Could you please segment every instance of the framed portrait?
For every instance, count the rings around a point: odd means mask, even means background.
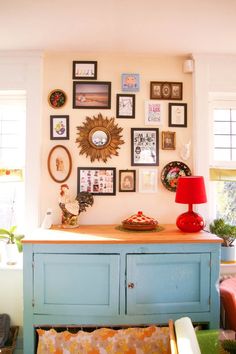
[[[182,83],[180,82],[164,82],[160,81],[160,82],[153,81],[151,82],[150,83],[150,99],[161,99],[178,100],[182,100]]]
[[[65,92],[63,90],[59,89],[55,89],[50,92],[48,96],[48,102],[51,107],[57,109],[61,108],[66,104],[67,100],[67,96]]]
[[[121,77],[121,87],[122,91],[136,92],[139,91],[140,87],[140,81],[139,74],[127,73],[123,73]]]
[[[67,115],[51,115],[50,118],[50,139],[53,140],[68,140],[69,138],[69,116]]]
[[[145,169],[141,168],[140,170],[139,168],[139,192],[142,193],[156,193],[157,191],[157,169]]]
[[[136,170],[119,170],[119,192],[135,192],[136,190]]]
[[[66,181],[69,177],[71,173],[72,167],[72,161],[71,156],[69,151],[65,146],[61,145],[57,145],[53,147],[49,153],[47,164],[48,166],[48,171],[51,177],[54,181],[58,183],[62,183]]]
[[[155,100],[157,101],[152,100],[148,100],[146,101],[145,102],[145,125],[161,125],[163,121],[163,103],[160,103],[162,102]]]
[[[116,168],[95,168],[97,167],[91,168],[82,167],[77,169],[77,193],[84,192],[88,192],[94,195],[116,195]]]
[[[72,78],[76,80],[77,79],[92,80],[96,80],[97,78],[97,61],[73,61],[73,69]]]
[[[135,118],[135,95],[133,94],[117,94],[116,97],[116,117],[119,118]]]
[[[134,166],[155,166],[159,165],[159,128],[131,128],[131,165]]]
[[[187,104],[185,103],[169,103],[169,127],[187,127]]]
[[[162,149],[165,150],[175,150],[176,146],[176,134],[175,132],[167,131],[163,131],[162,134]]]
[[[111,82],[103,82],[95,81],[97,82],[77,81],[73,81],[73,108],[87,109],[91,108],[92,109],[111,109]]]

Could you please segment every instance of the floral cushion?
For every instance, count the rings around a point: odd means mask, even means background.
[[[37,354],[53,353],[58,354],[129,354],[170,354],[169,335],[169,327],[161,327],[152,326],[144,328],[132,328],[117,330],[106,328],[101,328],[90,332],[80,331],[74,335],[68,331],[58,332],[54,329],[47,330],[39,329],[37,331],[39,339],[38,342]]]

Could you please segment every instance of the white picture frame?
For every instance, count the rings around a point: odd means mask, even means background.
[[[142,193],[156,193],[157,191],[157,174],[158,170],[153,168],[154,169],[140,168],[139,171],[139,192]]]
[[[146,100],[145,103],[145,125],[158,125],[158,126],[163,124],[163,110],[164,104],[158,100]]]

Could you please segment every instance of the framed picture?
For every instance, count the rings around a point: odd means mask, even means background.
[[[167,131],[163,131],[162,134],[162,149],[165,150],[175,150],[176,144],[176,134],[175,132]]]
[[[77,179],[77,193],[84,192],[88,192],[94,195],[116,195],[116,168],[90,168],[78,168],[77,171],[78,172]]]
[[[51,115],[50,118],[50,139],[53,140],[68,140],[69,138],[69,116],[67,115]]]
[[[72,167],[72,161],[71,156],[68,149],[65,146],[61,145],[55,145],[51,150],[49,154],[47,163],[48,165],[48,171],[51,177],[54,181],[58,183],[62,183],[66,181],[69,177],[71,173]]]
[[[122,81],[121,83],[122,91],[136,92],[139,91],[140,87],[139,74],[128,73],[124,73],[123,75],[122,73],[121,80]]]
[[[140,166],[151,165],[155,166],[159,165],[159,128],[131,128],[131,166]]]
[[[159,101],[148,100],[146,101],[145,102],[145,125],[161,125],[163,120],[163,104]]]
[[[56,109],[61,108],[65,105],[67,100],[67,96],[65,92],[63,90],[59,89],[54,89],[56,90],[51,91],[48,96],[48,102],[51,107]]]
[[[169,103],[169,127],[187,127],[187,104],[185,103],[179,104],[181,103]]]
[[[139,192],[142,193],[153,193],[157,192],[157,169],[141,169],[143,168],[139,169]]]
[[[151,83],[150,81],[150,98],[153,99],[161,99],[178,100],[182,100],[182,83],[180,82],[157,82],[152,81]]]
[[[134,170],[119,170],[119,192],[135,192],[136,190],[136,171]]]
[[[101,82],[97,81],[95,82],[77,81],[73,81],[73,108],[90,109],[88,108],[97,109],[111,109],[111,82]]]
[[[135,95],[133,94],[117,94],[116,97],[116,117],[119,118],[135,118]]]
[[[97,80],[97,61],[73,61],[73,69],[72,78],[75,79]]]

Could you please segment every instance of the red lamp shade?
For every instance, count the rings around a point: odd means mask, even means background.
[[[182,214],[177,218],[176,223],[177,227],[182,231],[187,232],[197,232],[203,229],[204,225],[204,221],[203,218],[192,210],[192,204],[199,204],[207,202],[204,180],[202,176],[185,176],[178,178],[176,193],[176,197],[175,199],[176,203],[189,204],[189,209],[187,213]]]

